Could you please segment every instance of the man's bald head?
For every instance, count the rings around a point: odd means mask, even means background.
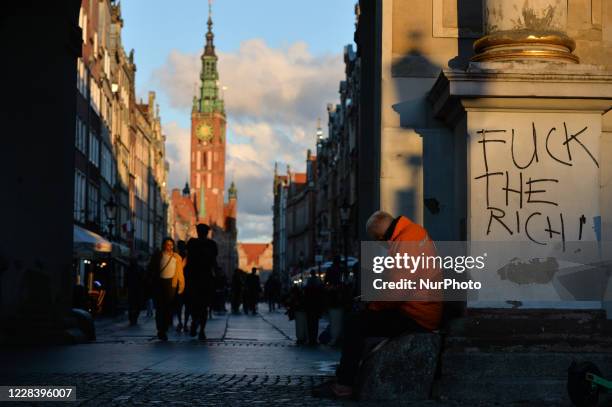
[[[385,233],[393,221],[394,219],[392,215],[384,211],[375,211],[369,218],[366,224],[366,229],[367,233],[371,239],[376,240],[384,240]]]

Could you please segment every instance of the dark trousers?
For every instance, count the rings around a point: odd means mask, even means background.
[[[130,324],[134,325],[137,323],[139,315],[144,303],[143,297],[142,290],[134,289],[129,289],[128,292],[128,312],[129,320]]]
[[[393,310],[387,310],[375,311],[365,310],[360,312],[350,313],[346,315],[344,325],[344,338],[340,363],[336,371],[336,375],[340,384],[353,386],[356,378],[360,361],[364,357],[365,339],[368,337],[393,337],[404,333],[413,332],[426,332],[428,331],[398,309]]]
[[[176,314],[179,324],[183,322],[183,308],[184,310],[184,323],[187,324],[189,317],[189,310],[188,301],[186,301],[186,293],[180,294],[177,293],[175,296],[175,309],[174,313]]]
[[[239,313],[240,309],[241,299],[241,295],[239,294],[232,293],[232,297],[231,302],[232,312],[235,314]]]
[[[247,297],[245,313],[251,312],[251,313],[255,314],[257,310],[257,294],[249,293]]]
[[[166,333],[172,322],[172,317],[174,309],[174,298],[176,289],[172,287],[172,278],[168,279],[159,279],[158,281],[155,299],[155,308],[156,326],[159,333]]]
[[[190,311],[192,319],[192,331],[196,332],[199,326],[200,332],[204,332],[208,318],[209,310],[211,303],[211,295],[205,287],[204,289],[196,290],[191,291],[190,307]]]
[[[318,342],[319,320],[319,312],[315,310],[306,312],[307,322],[307,329],[308,345],[316,345]]]

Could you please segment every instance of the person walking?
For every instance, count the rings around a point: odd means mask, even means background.
[[[207,321],[209,308],[212,304],[215,290],[214,279],[214,271],[216,267],[216,259],[218,252],[217,243],[208,237],[210,227],[205,224],[198,224],[196,227],[198,237],[190,239],[187,244],[187,259],[186,266],[189,277],[189,298],[192,321],[190,332],[190,336],[196,336],[199,327],[199,340],[206,340],[205,328]]]
[[[315,270],[311,270],[310,276],[307,280],[304,290],[305,306],[307,322],[308,338],[308,344],[311,346],[316,346],[318,342],[319,320],[323,310],[324,295],[323,294],[323,285]]]
[[[280,281],[277,273],[273,272],[266,281],[264,289],[265,296],[268,302],[269,312],[274,312],[278,306],[280,295]]]
[[[261,290],[261,285],[259,276],[257,274],[257,268],[253,267],[251,271],[251,274],[247,276],[246,284],[247,298],[247,310],[244,310],[246,314],[249,310],[254,316],[257,312],[257,305],[259,297]]]
[[[238,314],[240,311],[240,305],[242,301],[243,291],[243,272],[239,269],[235,269],[232,276],[231,289],[231,306],[233,314]]]
[[[175,309],[174,311],[177,317],[178,322],[176,328],[177,333],[182,331],[188,332],[189,309],[187,298],[189,288],[188,279],[185,267],[187,250],[185,241],[179,240],[177,243],[177,250],[182,260],[185,280],[185,288],[183,292],[175,296]],[[184,310],[184,321],[183,318],[183,308]]]
[[[146,282],[144,270],[142,268],[138,263],[137,259],[134,256],[130,261],[127,271],[126,279],[128,295],[128,309],[129,325],[133,326],[137,325],[139,315],[145,303],[145,289]]]
[[[270,275],[264,284],[264,298],[268,305],[268,312],[273,312],[274,310],[274,304],[272,300],[272,276]]]
[[[155,309],[156,325],[158,333],[157,335],[160,340],[164,341],[168,341],[167,331],[172,322],[172,317],[174,306],[175,295],[183,292],[185,285],[183,271],[183,261],[179,254],[175,253],[175,247],[173,239],[166,237],[162,243],[162,250],[156,252],[152,257],[148,269],[151,280],[153,284],[153,292],[155,304]]]

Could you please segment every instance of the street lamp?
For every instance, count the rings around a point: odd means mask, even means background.
[[[109,234],[112,240],[113,234],[113,228],[116,220],[117,212],[117,205],[115,202],[113,197],[111,197],[109,201],[104,205],[105,215],[109,222],[108,226],[109,232]]]
[[[351,210],[350,206],[345,200],[343,204],[340,208],[340,216],[341,226],[343,231],[344,241],[344,267],[345,275],[349,276],[348,275],[348,232]]]

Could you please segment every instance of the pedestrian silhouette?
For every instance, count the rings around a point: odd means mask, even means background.
[[[251,312],[254,316],[257,311],[257,305],[259,297],[261,290],[260,278],[257,274],[257,269],[254,267],[251,272],[247,277],[246,283],[247,299],[247,308],[244,313]]]
[[[243,295],[244,276],[244,272],[239,269],[235,269],[232,276],[231,289],[231,305],[233,314],[238,314],[240,311],[240,305],[242,301]]]
[[[189,298],[192,321],[190,332],[190,336],[196,336],[199,327],[199,339],[206,340],[205,328],[208,317],[208,310],[212,303],[215,291],[214,273],[218,251],[216,242],[207,237],[211,228],[205,224],[199,224],[196,226],[198,237],[190,239],[187,245],[187,259],[186,266],[189,279]]]
[[[311,270],[310,275],[305,285],[304,291],[305,307],[307,320],[308,334],[308,344],[312,346],[317,345],[318,341],[319,320],[323,312],[324,294],[323,285],[315,270]]]
[[[187,301],[189,288],[187,271],[184,267],[185,287],[183,293],[177,293],[175,300],[175,312],[178,322],[176,328],[177,332],[181,332],[181,330],[188,331],[188,322],[190,313],[189,308],[189,302]],[[178,253],[182,259],[183,267],[186,263],[187,246],[185,241],[179,240],[177,243],[177,249]],[[183,309],[184,311],[184,321],[183,318]]]
[[[152,256],[148,269],[150,279],[153,283],[153,288],[155,307],[156,324],[158,332],[158,338],[164,341],[168,341],[167,331],[172,322],[172,317],[174,308],[175,294],[184,292],[184,284],[183,265],[182,258],[175,251],[174,240],[168,237],[163,240],[162,245],[162,250],[158,251]]]
[[[128,314],[130,327],[137,324],[139,315],[144,305],[146,299],[145,296],[145,292],[149,291],[146,286],[147,284],[145,273],[143,268],[139,264],[135,257],[130,260],[130,262],[126,277],[126,283],[128,294]]]
[[[264,288],[264,296],[268,304],[268,308],[269,312],[275,311],[280,295],[280,281],[276,272],[273,272],[266,281]]]

